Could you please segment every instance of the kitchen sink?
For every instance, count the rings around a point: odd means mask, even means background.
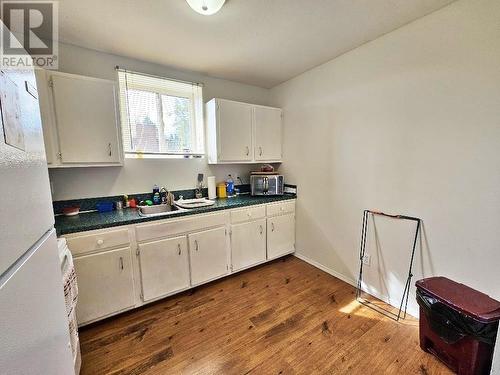
[[[144,206],[139,206],[139,215],[145,217],[159,216],[172,214],[178,212],[185,211],[185,209],[176,206],[165,204],[160,204],[162,205]]]
[[[181,198],[173,203],[178,207],[186,209],[190,209],[204,207],[211,206],[215,204],[215,202],[206,198],[186,199]]]

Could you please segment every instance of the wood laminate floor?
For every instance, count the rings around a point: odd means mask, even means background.
[[[418,345],[418,324],[413,318],[397,323],[357,303],[352,286],[294,257],[290,256],[195,289],[105,321],[81,330],[82,374],[331,374],[452,374],[447,368],[431,355],[421,351]]]

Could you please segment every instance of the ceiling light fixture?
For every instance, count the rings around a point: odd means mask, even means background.
[[[225,2],[225,0],[186,0],[190,7],[197,12],[204,15],[212,15],[216,13],[221,9]]]

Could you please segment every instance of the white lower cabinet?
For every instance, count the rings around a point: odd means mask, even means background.
[[[191,285],[197,285],[224,275],[228,273],[227,250],[227,240],[225,227],[221,227],[191,234],[188,235],[191,272]]]
[[[78,280],[78,286],[79,290],[77,308],[77,315],[78,323],[81,324],[127,309],[134,306],[134,287],[130,248],[122,248],[101,253],[82,256],[74,259],[75,268]]]
[[[186,236],[181,236],[142,244],[138,244],[139,253],[140,273],[142,289],[142,297],[143,301],[149,301],[175,292],[186,288],[190,286],[189,265],[187,242]]]
[[[161,220],[153,222],[72,234],[65,237],[74,258],[79,290],[77,316],[79,325],[85,325],[178,292],[279,257],[293,252],[295,248],[295,200],[284,201],[234,209],[223,212],[195,215],[189,217]]]
[[[257,264],[266,260],[266,219],[262,219],[260,220],[232,225],[231,228],[231,249],[232,271],[236,271]]]
[[[267,237],[267,253],[268,259],[273,259],[292,252],[295,250],[295,214],[285,214],[287,215],[278,216],[267,219],[267,226],[268,230]]]

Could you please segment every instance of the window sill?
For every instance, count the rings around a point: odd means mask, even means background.
[[[125,153],[125,158],[128,159],[200,159],[205,157],[205,155],[203,154],[156,154],[136,153]]]

